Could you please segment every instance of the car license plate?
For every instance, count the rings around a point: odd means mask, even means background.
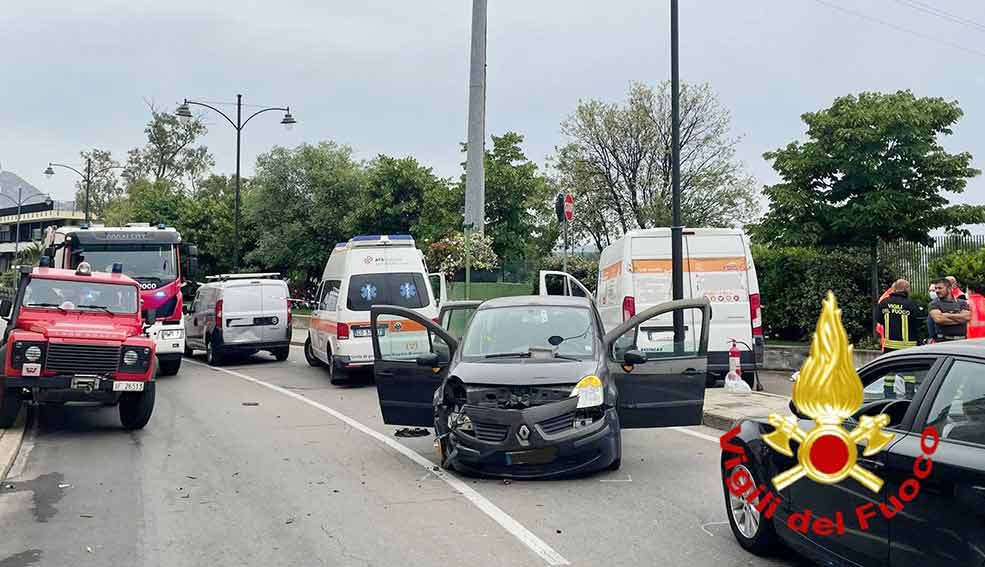
[[[507,452],[505,456],[507,465],[538,464],[547,464],[553,462],[557,456],[557,447],[546,447],[546,448],[515,452]]]
[[[144,390],[144,382],[136,381],[115,381],[113,384],[113,391],[132,392],[139,392]]]
[[[357,338],[362,337],[371,337],[371,327],[359,327],[357,328],[353,328],[353,336]],[[377,331],[377,336],[384,336],[385,334],[386,326],[378,326]]]
[[[22,367],[22,375],[29,377],[39,377],[41,372],[41,363],[25,363]]]
[[[263,326],[269,326],[278,324],[278,318],[274,317],[261,317],[257,318],[254,318],[254,325]]]

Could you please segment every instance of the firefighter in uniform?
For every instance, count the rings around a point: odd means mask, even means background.
[[[900,279],[894,283],[890,295],[880,302],[879,307],[885,334],[884,353],[916,346],[917,342],[918,319],[926,316],[922,307],[908,298],[910,287],[908,280]]]

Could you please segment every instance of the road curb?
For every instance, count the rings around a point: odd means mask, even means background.
[[[24,406],[13,428],[5,429],[0,429],[0,483],[4,482],[14,462],[21,446],[26,429],[27,416],[29,407]]]
[[[722,431],[728,431],[734,424],[734,418],[710,412],[704,412],[702,421],[703,425]]]

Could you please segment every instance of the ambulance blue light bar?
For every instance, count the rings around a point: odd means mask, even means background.
[[[414,238],[410,235],[358,235],[351,238],[347,243],[352,246],[380,246],[395,245],[414,246]]]

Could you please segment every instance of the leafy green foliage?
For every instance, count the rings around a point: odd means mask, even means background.
[[[119,164],[114,160],[110,151],[94,148],[93,150],[80,152],[81,159],[80,163],[85,164],[87,159],[91,159],[91,168],[92,180],[90,184],[89,197],[90,214],[92,218],[101,218],[113,201],[123,197],[126,189],[120,185],[118,175],[120,170],[116,168]],[[80,178],[76,183],[75,203],[78,210],[84,211],[86,198],[85,183]],[[81,173],[86,173],[85,169],[80,169]]]
[[[985,293],[985,248],[976,250],[962,250],[934,260],[929,265],[930,274],[934,278],[953,276],[958,280],[959,284],[981,294]]]
[[[464,234],[459,232],[430,244],[427,249],[426,258],[429,269],[443,272],[450,275],[465,268],[465,259],[466,239]],[[493,249],[493,242],[490,236],[472,232],[469,237],[469,251],[471,258],[470,270],[492,270],[498,266],[498,258]]]
[[[985,222],[985,207],[949,205],[944,193],[958,194],[964,190],[968,179],[981,173],[970,166],[972,157],[968,152],[948,154],[938,140],[949,133],[963,114],[957,103],[937,98],[916,98],[909,90],[891,94],[865,93],[837,98],[831,107],[801,116],[808,127],[806,142],[795,142],[764,155],[784,181],[765,189],[771,203],[769,210],[755,233],[760,241],[786,246],[874,246],[877,242],[901,239],[931,245],[930,231],[942,227],[953,230],[963,224]]]
[[[791,247],[773,248],[754,246],[753,253],[763,302],[764,330],[768,337],[786,340],[806,340],[813,333],[820,310],[821,302],[828,290],[833,291],[841,308],[843,323],[850,338],[856,342],[871,333],[872,304],[867,292],[869,282],[868,255],[864,251],[848,249],[819,249]],[[881,289],[888,287],[895,277],[883,266],[879,277]]]
[[[179,186],[187,180],[193,186],[204,177],[214,164],[214,160],[205,146],[195,146],[195,141],[208,132],[203,121],[197,118],[182,120],[169,112],[160,112],[151,106],[151,119],[147,124],[144,131],[148,140],[144,147],[131,149],[128,154],[127,173],[133,178],[147,178],[159,183],[168,182]]]

